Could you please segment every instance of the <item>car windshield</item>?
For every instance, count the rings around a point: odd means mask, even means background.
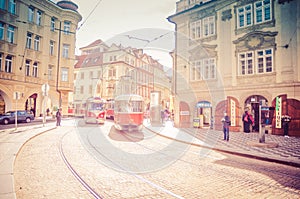
[[[8,111],[10,112],[6,112],[5,115],[10,116],[10,115],[14,115],[14,112]]]

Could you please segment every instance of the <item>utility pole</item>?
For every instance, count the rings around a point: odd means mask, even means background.
[[[60,57],[61,41],[61,20],[59,24],[59,29],[55,29],[57,28],[54,29],[59,31],[58,46],[58,52],[57,67],[57,71],[56,86],[56,90],[59,94],[59,107],[57,108],[60,108],[62,103],[61,94],[61,92],[58,87],[59,85],[59,73],[60,61]]]

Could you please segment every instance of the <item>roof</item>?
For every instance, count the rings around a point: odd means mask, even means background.
[[[74,67],[77,68],[83,68],[95,66],[102,66],[103,64],[103,53],[99,52],[98,53],[94,53],[86,55],[81,55],[76,57],[76,58],[78,61],[75,65]]]
[[[85,48],[89,48],[99,46],[101,44],[106,46],[106,45],[101,39],[97,39],[99,40],[96,40],[90,44],[84,47],[81,47],[80,50]]]

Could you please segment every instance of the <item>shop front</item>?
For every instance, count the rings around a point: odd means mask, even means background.
[[[210,102],[206,101],[198,101],[196,105],[194,115],[194,120],[193,118],[194,123],[194,127],[204,128],[208,128],[211,126],[212,122],[211,120],[212,116],[212,106]]]

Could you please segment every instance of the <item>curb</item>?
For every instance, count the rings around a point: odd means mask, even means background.
[[[234,155],[238,155],[238,156],[250,158],[264,161],[277,163],[285,165],[287,165],[300,168],[300,163],[292,162],[278,159],[266,157],[250,154],[237,152],[228,150],[222,149],[215,147],[211,147],[200,144],[188,142],[186,141],[180,140],[158,133],[151,129],[145,126],[144,126],[145,128],[154,133],[160,136],[164,137],[168,139],[177,141],[182,143],[189,144],[193,146],[201,147],[204,148],[216,151]],[[272,146],[275,144],[271,143]]]
[[[24,138],[22,141],[14,143],[14,146],[12,146],[17,148],[15,153],[11,155],[13,155],[13,156],[8,163],[9,166],[11,163],[12,169],[12,173],[3,174],[3,176],[6,176],[11,178],[12,185],[6,184],[4,190],[0,194],[0,198],[9,198],[16,199],[16,192],[14,178],[14,166],[16,158],[26,143],[38,136],[49,131],[56,129],[58,127],[38,127],[41,128],[47,128],[35,134],[28,138]],[[29,129],[24,129],[24,131],[22,132],[26,133],[26,131],[30,131],[31,129],[27,128]],[[10,191],[5,191],[5,188],[8,190]],[[8,130],[10,129],[5,129]]]

